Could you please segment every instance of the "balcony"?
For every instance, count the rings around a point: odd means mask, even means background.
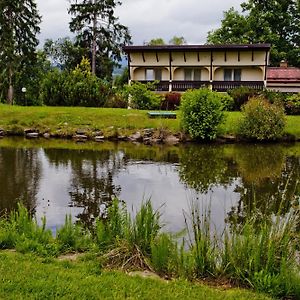
[[[232,89],[242,86],[252,88],[250,89],[262,90],[264,86],[264,82],[262,81],[213,81],[212,85],[212,89],[215,91],[221,92],[225,92]]]
[[[250,89],[262,90],[264,86],[264,81],[214,81],[211,83],[208,81],[187,81],[181,80],[183,81],[156,81],[155,86],[155,91],[160,92],[168,92],[169,90],[179,92],[183,92],[189,89],[196,89],[208,87],[211,85],[214,91],[223,92],[242,86],[252,88]],[[155,82],[153,81],[148,81],[144,80],[139,82],[146,84],[149,82]]]

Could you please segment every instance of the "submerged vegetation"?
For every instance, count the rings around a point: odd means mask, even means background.
[[[125,206],[116,199],[101,218],[96,219],[93,227],[89,229],[85,228],[79,224],[73,224],[70,216],[66,218],[65,225],[58,229],[55,237],[46,226],[46,220],[42,219],[42,224],[38,225],[36,220],[32,218],[24,206],[19,205],[17,211],[2,219],[0,223],[0,249],[15,249],[23,253],[32,252],[44,257],[56,257],[62,253],[75,252],[91,252],[101,263],[101,267],[120,268],[128,270],[137,269],[147,269],[153,271],[167,278],[185,278],[191,280],[205,279],[210,280],[225,280],[234,284],[245,286],[280,297],[285,296],[300,298],[300,267],[297,261],[297,254],[299,242],[299,203],[295,203],[291,211],[283,216],[275,215],[258,221],[255,216],[249,218],[239,225],[226,225],[223,233],[218,233],[211,224],[209,210],[203,212],[198,204],[192,203],[190,212],[185,215],[186,227],[184,232],[174,235],[163,232],[160,212],[153,209],[150,201],[145,202],[138,211],[130,213]]]

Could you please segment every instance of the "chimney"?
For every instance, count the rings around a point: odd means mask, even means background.
[[[280,64],[280,68],[287,68],[288,66],[288,62],[285,60],[281,60]]]

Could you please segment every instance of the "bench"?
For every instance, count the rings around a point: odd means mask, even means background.
[[[148,117],[151,118],[163,118],[176,119],[176,113],[172,112],[162,112],[158,111],[160,112],[148,112]]]

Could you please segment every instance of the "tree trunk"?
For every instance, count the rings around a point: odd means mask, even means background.
[[[92,49],[92,74],[95,75],[96,73],[96,38],[97,20],[97,15],[95,11],[93,18],[93,32]],[[96,2],[96,0],[94,0],[93,4],[97,3]]]
[[[11,66],[9,69],[9,85],[7,97],[7,102],[10,106],[11,105],[13,104],[14,88],[13,90],[12,80],[13,72]]]

